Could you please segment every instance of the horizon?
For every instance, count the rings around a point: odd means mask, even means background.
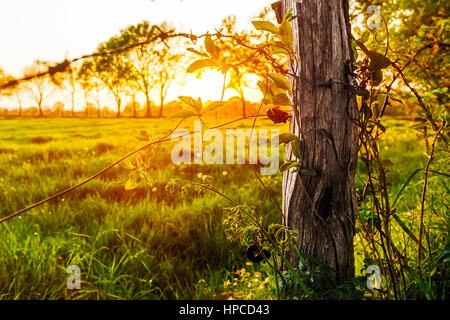
[[[59,62],[67,58],[72,59],[95,51],[100,44],[128,26],[147,20],[153,25],[165,21],[172,24],[177,30],[199,34],[213,31],[219,27],[223,19],[235,14],[238,30],[251,29],[250,17],[256,15],[273,2],[272,0],[257,0],[250,2],[231,0],[225,2],[201,0],[138,0],[123,5],[123,1],[118,0],[74,1],[43,0],[38,2],[26,0],[19,0],[2,4],[0,12],[0,27],[3,43],[8,43],[8,50],[0,50],[0,66],[6,73],[19,78],[24,69],[36,60]],[[215,71],[207,70],[199,80],[195,75],[180,75],[171,87],[166,101],[175,101],[179,95],[199,96],[204,100],[216,100],[220,98],[222,86],[222,75]],[[47,100],[46,106],[51,107],[58,101],[66,102],[68,98],[65,93],[59,92]],[[18,107],[12,99],[2,97],[0,101],[0,107],[11,110]],[[103,89],[102,94],[102,107],[114,105],[109,93]],[[249,91],[247,100],[254,101],[260,98],[258,89],[255,84]],[[76,95],[76,110],[81,111],[85,106],[81,92]],[[24,108],[34,107],[29,98],[24,96]],[[229,90],[224,97],[228,99],[236,94]],[[157,104],[159,100],[155,92],[150,97]],[[104,13],[99,17],[97,12]],[[138,102],[143,99],[139,95]]]

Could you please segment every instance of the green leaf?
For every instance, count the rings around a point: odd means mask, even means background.
[[[217,46],[214,43],[209,35],[205,37],[205,47],[209,54],[215,59],[219,59],[221,51],[221,49]]]
[[[193,98],[189,96],[178,96],[178,98],[189,106],[195,108],[193,109],[199,112],[202,110],[203,106],[201,100],[196,100]]]
[[[225,105],[226,103],[227,102],[220,101],[216,101],[209,104],[204,108],[202,112],[204,113],[213,111]]]
[[[194,72],[199,69],[209,67],[217,67],[218,65],[216,61],[212,59],[201,59],[194,62],[188,67],[187,72],[190,73]]]
[[[180,118],[187,118],[193,116],[200,116],[201,114],[195,112],[190,110],[185,109],[183,110],[182,110],[169,117],[169,119]]]
[[[370,51],[368,55],[370,59],[370,63],[369,68],[373,71],[382,69],[386,68],[390,66],[391,62],[388,58],[383,55],[379,53],[374,51]]]
[[[296,169],[300,168],[301,164],[295,161],[289,160],[287,160],[287,161],[280,165],[279,171],[282,173],[290,169],[295,167]]]
[[[367,104],[368,103],[363,103],[361,109],[362,112],[364,116],[364,119],[371,119],[373,115],[373,113],[371,109]]]
[[[386,131],[386,129],[381,123],[377,122],[377,125],[384,134]]]
[[[287,95],[283,93],[284,94],[278,94],[274,97],[273,102],[275,105],[284,106],[291,106],[292,104],[291,100],[290,99]]]
[[[381,163],[383,167],[392,167],[393,165],[392,161],[388,159],[385,159],[381,160]]]
[[[264,82],[260,80],[257,83],[257,85],[262,93],[263,95],[267,95],[272,93],[273,91],[271,89],[271,83],[266,82],[266,81]]]
[[[302,160],[301,142],[299,139],[296,139],[291,142],[291,146],[293,154],[297,159]]]
[[[371,121],[373,120],[369,121],[369,123],[375,124],[373,125],[376,126],[384,133],[386,132],[386,128],[380,123],[376,121]]]
[[[274,96],[281,95],[281,94],[286,95],[287,95],[287,90],[276,87],[271,86],[271,89]]]
[[[292,164],[292,161],[288,161],[290,162],[285,162],[281,164],[279,168],[279,172],[283,173],[284,172],[288,170],[289,169],[289,165]]]
[[[406,105],[402,102],[403,101],[399,99],[391,96],[389,94],[389,98],[397,102],[398,102],[404,106]]]
[[[292,29],[290,22],[288,20],[284,20],[286,21],[283,21],[280,27],[280,33],[281,41],[290,48],[291,47],[293,42]]]
[[[382,73],[381,69],[376,69],[372,74],[372,83],[370,83],[374,86],[378,86],[383,80],[383,71]]]
[[[294,140],[300,139],[295,135],[290,133],[283,133],[278,136],[279,144],[286,143],[286,144]]]
[[[138,175],[134,174],[133,174],[131,175],[130,175],[125,185],[125,190],[131,190],[136,189],[139,185],[141,181],[140,177]]]
[[[368,31],[364,31],[361,37],[358,41],[362,42],[364,43],[368,41],[370,36],[370,32]]]
[[[193,48],[187,48],[187,51],[189,51],[198,55],[201,56],[208,58],[210,57],[208,55],[197,50]]]
[[[280,54],[289,55],[289,51],[287,47],[286,49],[283,44],[281,47],[278,45],[271,45],[270,48],[272,55],[275,54]]]
[[[273,81],[277,87],[282,89],[289,90],[290,90],[290,84],[286,76],[280,74],[274,73],[272,73],[268,75]]]
[[[287,21],[292,17],[293,9],[292,7],[285,15],[283,18],[283,22],[286,21]]]
[[[277,26],[276,26],[272,23],[268,21],[252,21],[252,23],[256,30],[268,31],[274,34],[278,34],[279,32],[279,30]]]

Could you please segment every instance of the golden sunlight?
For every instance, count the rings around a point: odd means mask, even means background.
[[[209,100],[215,101],[219,101],[222,95],[224,80],[223,74],[215,70],[206,69],[198,76],[191,74],[186,74],[185,80],[178,85],[182,86],[180,91],[181,95],[189,95],[196,98],[200,97],[205,102]],[[247,98],[252,101],[255,101],[261,98],[256,86],[257,77],[252,77],[248,76],[247,86],[244,86],[244,89],[247,93]],[[224,96],[225,100],[237,95],[236,91],[232,89],[226,89]],[[227,78],[226,83],[230,80]]]

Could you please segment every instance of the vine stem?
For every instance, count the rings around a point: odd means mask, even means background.
[[[285,216],[281,208],[276,200],[273,196],[272,194],[259,175],[253,165],[251,168],[255,176],[263,187],[266,192],[277,207],[281,214],[283,219],[285,219]]]
[[[263,226],[256,216],[252,215],[247,209],[243,209],[243,211],[257,226],[262,233],[266,236],[272,247],[276,253],[286,265],[288,269],[292,272],[294,276],[305,293],[310,297],[314,298],[314,292],[307,288],[307,287],[297,270],[293,267],[286,257],[276,241],[268,232]],[[225,199],[235,206],[240,206],[237,202],[218,190],[212,186],[205,184],[195,182],[182,179],[174,179],[174,181],[184,182],[185,183],[201,187],[211,191],[217,194]],[[299,254],[299,258],[301,259],[301,254]],[[283,279],[281,274],[280,273],[281,279]],[[276,268],[278,269],[278,264]]]
[[[444,123],[438,130],[435,135],[433,141],[431,148],[430,155],[429,159],[426,166],[424,176],[424,183],[422,195],[421,200],[421,204],[420,223],[419,227],[418,246],[418,268],[420,279],[422,280],[421,260],[422,246],[423,223],[424,211],[426,194],[428,181],[428,176],[429,168],[434,157],[435,145],[440,133],[444,127]]]

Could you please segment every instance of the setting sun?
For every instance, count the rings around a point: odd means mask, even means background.
[[[76,1],[42,0],[38,1],[16,0],[0,3],[0,33],[3,43],[8,43],[8,50],[0,49],[0,68],[13,75],[20,76],[25,68],[32,64],[35,59],[50,61],[61,61],[67,58],[75,58],[94,51],[99,43],[107,40],[109,36],[130,25],[146,20],[156,24],[166,21],[181,31],[199,34],[213,31],[220,28],[221,20],[231,15],[235,15],[238,30],[251,29],[250,17],[259,13],[265,7],[270,7],[272,0],[258,0],[246,1],[232,0],[226,1],[196,0],[136,0],[125,4],[122,0],[84,0]],[[167,101],[176,100],[180,92],[186,92],[193,88],[202,99],[220,99],[222,88],[223,78],[207,73],[202,80],[195,80],[190,76],[179,78],[168,91]],[[46,104],[50,109],[57,101],[68,105],[70,98],[66,93],[60,92],[50,96]],[[112,108],[115,99],[106,91],[102,89],[100,97],[104,105]],[[78,92],[75,96],[75,110],[82,110],[85,104],[83,95]],[[7,97],[0,100],[0,107],[12,109],[16,103]],[[151,100],[159,104],[159,94],[157,90],[151,90]],[[28,96],[24,96],[22,102],[26,108],[34,103]],[[234,94],[229,91],[225,96],[229,97]],[[256,96],[250,92],[249,100]],[[142,102],[143,97],[137,97]]]
[[[215,70],[205,70],[198,76],[190,74],[186,75],[186,80],[183,79],[180,88],[181,95],[191,95],[194,97],[200,97],[205,102],[209,100],[214,101],[219,101],[222,95],[224,78],[223,74]],[[251,101],[256,101],[262,96],[256,86],[256,82],[258,78],[250,75],[248,77],[247,85],[244,89],[247,93],[246,98]],[[239,94],[233,89],[226,89],[224,96],[224,100],[226,100]]]

